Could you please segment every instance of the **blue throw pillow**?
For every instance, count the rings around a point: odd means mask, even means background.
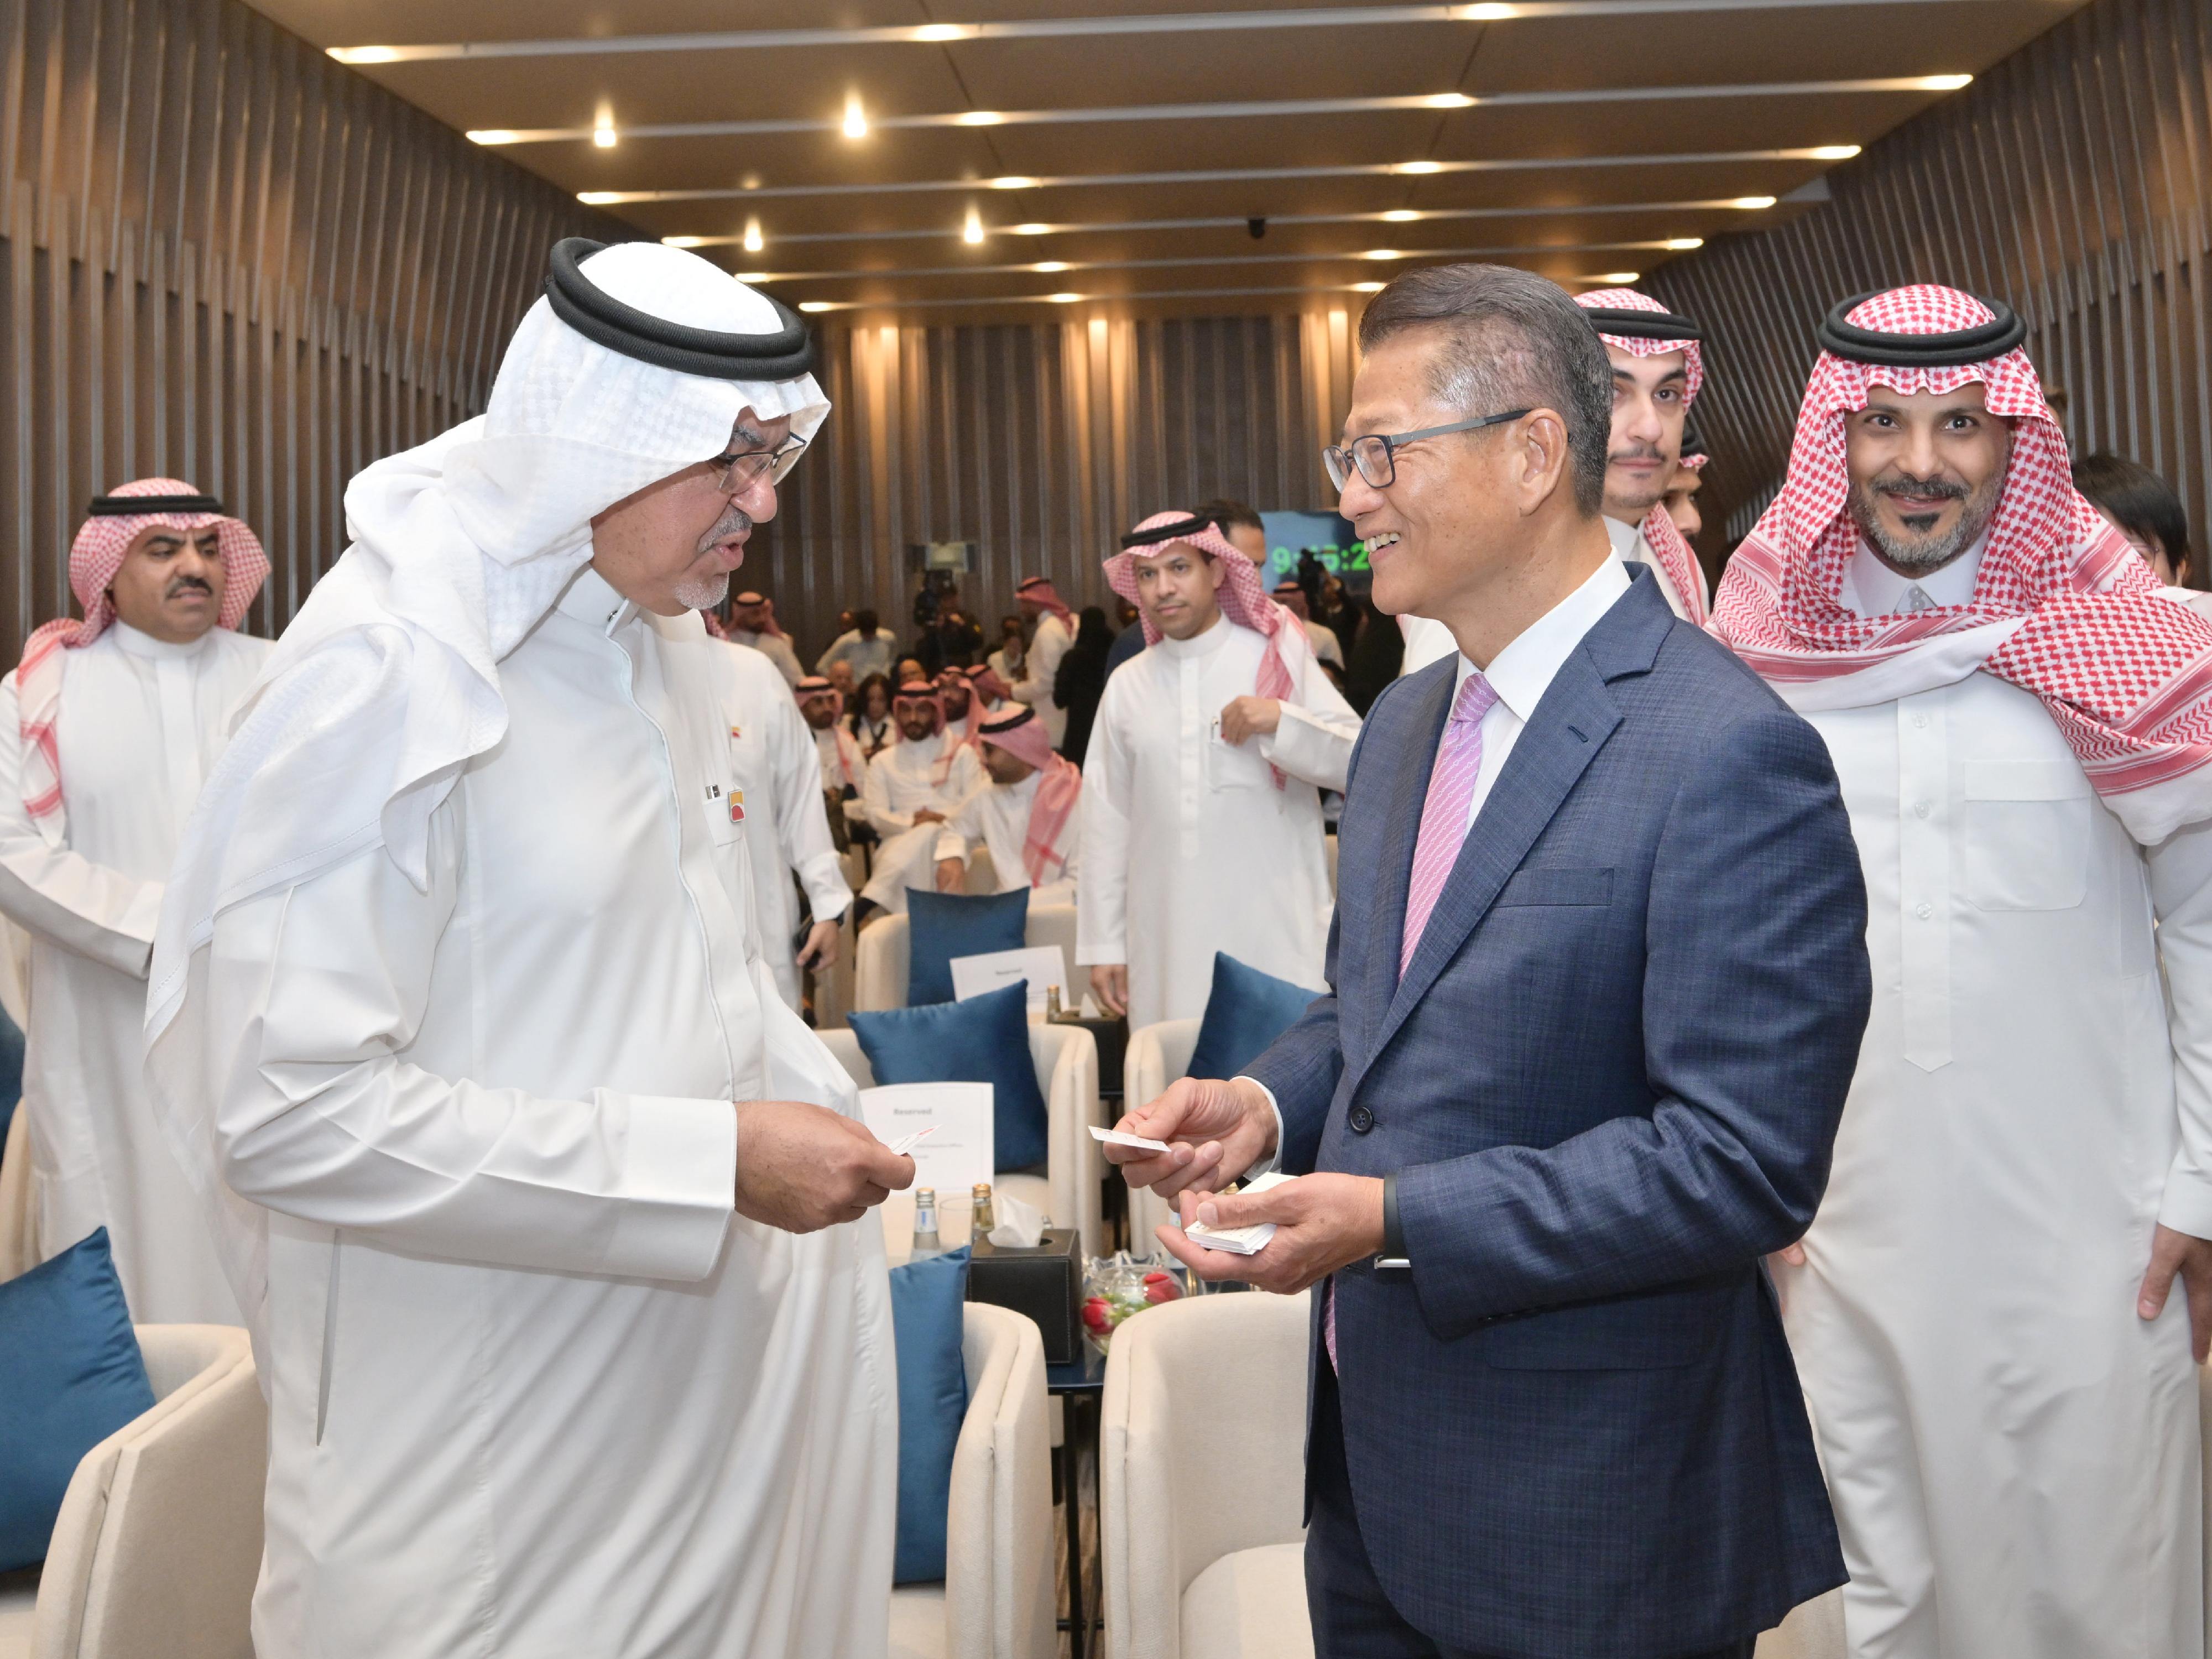
[[[4,1147],[5,1139],[21,1094],[22,1073],[26,1056],[26,1040],[23,1032],[3,1010],[0,1010],[0,1147]]]
[[[1024,948],[1029,889],[1024,887],[989,896],[946,894],[912,888],[908,890],[910,940],[908,1006],[952,1002],[955,995],[949,961],[954,957]]]
[[[963,1320],[970,1250],[965,1248],[894,1268],[889,1273],[896,1346],[899,1419],[897,1518],[894,1583],[943,1580],[945,1575],[951,1463],[969,1398],[963,1353]]]
[[[1200,1079],[1227,1079],[1239,1074],[1304,1013],[1308,1006],[1322,994],[1252,969],[1224,953],[1217,952],[1208,1000],[1187,1075]]]
[[[104,1227],[44,1264],[0,1285],[0,1572],[43,1561],[66,1488],[84,1453],[155,1404]]]
[[[966,1000],[848,1015],[848,1022],[879,1084],[979,1082],[994,1085],[994,1165],[1000,1170],[1026,1170],[1046,1162],[1048,1155],[1048,1108],[1037,1084],[1029,1038],[1026,985],[1018,982]]]

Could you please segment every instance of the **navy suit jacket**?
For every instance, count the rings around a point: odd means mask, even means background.
[[[1820,1200],[1871,1000],[1863,882],[1836,777],[1822,740],[1721,645],[1674,617],[1644,571],[1636,579],[1565,661],[1522,733],[1466,840],[1401,982],[1397,970],[1412,860],[1431,765],[1454,689],[1455,658],[1392,684],[1370,709],[1351,765],[1325,996],[1248,1070],[1274,1092],[1284,1120],[1283,1169],[1393,1174],[1410,1273],[1356,1267],[1335,1277],[1344,1445],[1362,1536],[1381,1583],[1405,1618],[1443,1645],[1524,1659],[1661,1659],[1740,1641],[1845,1577],[1798,1382],[1761,1258],[1802,1236]]]

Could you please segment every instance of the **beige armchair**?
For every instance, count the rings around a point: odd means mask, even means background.
[[[1202,1022],[1195,1018],[1157,1023],[1133,1030],[1124,1054],[1124,1109],[1133,1111],[1155,1100],[1173,1082],[1185,1076]],[[1132,1188],[1127,1196],[1131,1248],[1140,1255],[1158,1249],[1154,1229],[1176,1219],[1173,1206],[1147,1188]]]
[[[1098,1145],[1086,1131],[1100,1120],[1096,1039],[1082,1026],[1037,1024],[1028,1026],[1031,1055],[1048,1114],[1047,1173],[1043,1175],[1003,1173],[994,1181],[994,1190],[1010,1193],[1044,1212],[1054,1225],[1076,1229],[1086,1255],[1104,1253],[1102,1194],[1106,1166]],[[887,1245],[894,1262],[904,1259],[911,1239],[913,1199],[909,1193],[894,1193],[881,1208]],[[876,1079],[854,1033],[832,1030],[817,1035],[860,1088],[874,1087]],[[948,1204],[940,1223],[950,1223],[968,1194],[939,1194]],[[949,1248],[966,1242],[964,1211],[960,1211],[958,1237],[939,1228]]]
[[[1106,1645],[1109,1659],[1311,1659],[1303,1568],[1304,1434],[1306,1407],[1309,1297],[1249,1293],[1199,1297],[1149,1310],[1117,1328],[1109,1352],[1103,1402],[1100,1515]]]
[[[871,921],[860,933],[857,948],[854,1008],[865,1012],[907,1006],[910,939],[910,920],[904,915],[886,915]],[[1075,975],[1077,914],[1074,906],[1031,906],[1027,917],[1025,944],[1031,947],[1060,945],[1070,975]],[[1070,1002],[1079,1002],[1084,982],[1070,979]]]
[[[260,1562],[267,1419],[246,1334],[241,1328],[147,1324],[137,1330],[156,1405],[85,1454],[67,1490],[42,1573],[10,1575],[0,1595],[0,1659],[251,1659],[250,1607]]]
[[[4,1150],[0,1150],[0,1282],[17,1276],[38,1264],[37,1220],[28,1131],[28,1113],[19,1104],[6,1134]]]
[[[1058,1645],[1045,1367],[1041,1338],[1033,1322],[1003,1308],[971,1303],[963,1310],[963,1360],[971,1397],[954,1455],[947,1533],[947,1578],[940,1584],[911,1584],[895,1589],[891,1597],[890,1659],[1053,1659]]]

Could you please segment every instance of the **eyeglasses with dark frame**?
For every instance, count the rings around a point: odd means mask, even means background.
[[[718,493],[731,494],[741,493],[766,476],[771,483],[780,483],[789,472],[807,447],[807,440],[793,434],[783,446],[774,451],[758,450],[722,453],[707,462],[711,479]]]
[[[1394,434],[1365,434],[1346,446],[1329,446],[1322,451],[1323,464],[1335,489],[1344,490],[1355,467],[1362,479],[1373,488],[1384,489],[1395,482],[1395,447],[1419,440],[1480,429],[1522,418],[1532,412],[1531,408],[1522,408],[1462,422]]]

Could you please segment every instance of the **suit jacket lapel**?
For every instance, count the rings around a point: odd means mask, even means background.
[[[1622,716],[1588,649],[1577,648],[1562,665],[1522,733],[1460,850],[1416,950],[1363,1060],[1377,1055],[1483,917],[1603,744],[1620,723]],[[1392,864],[1393,927],[1387,954],[1377,957],[1379,972],[1397,957],[1410,880],[1413,843],[1408,838],[1402,856]],[[1427,781],[1425,770],[1412,792],[1415,826]]]
[[[1456,685],[1455,653],[1428,670],[1406,714],[1409,731],[1425,740],[1401,746],[1398,773],[1387,785],[1388,808],[1381,828],[1376,897],[1368,914],[1368,957],[1376,973],[1386,973],[1398,959],[1410,887],[1411,868],[1431,772]],[[1387,999],[1374,999],[1364,1008],[1363,1032],[1370,1031],[1388,1007]],[[1364,1069],[1361,1056],[1346,1055],[1355,1069]],[[1365,1047],[1368,1054],[1379,1047],[1379,1041]]]

